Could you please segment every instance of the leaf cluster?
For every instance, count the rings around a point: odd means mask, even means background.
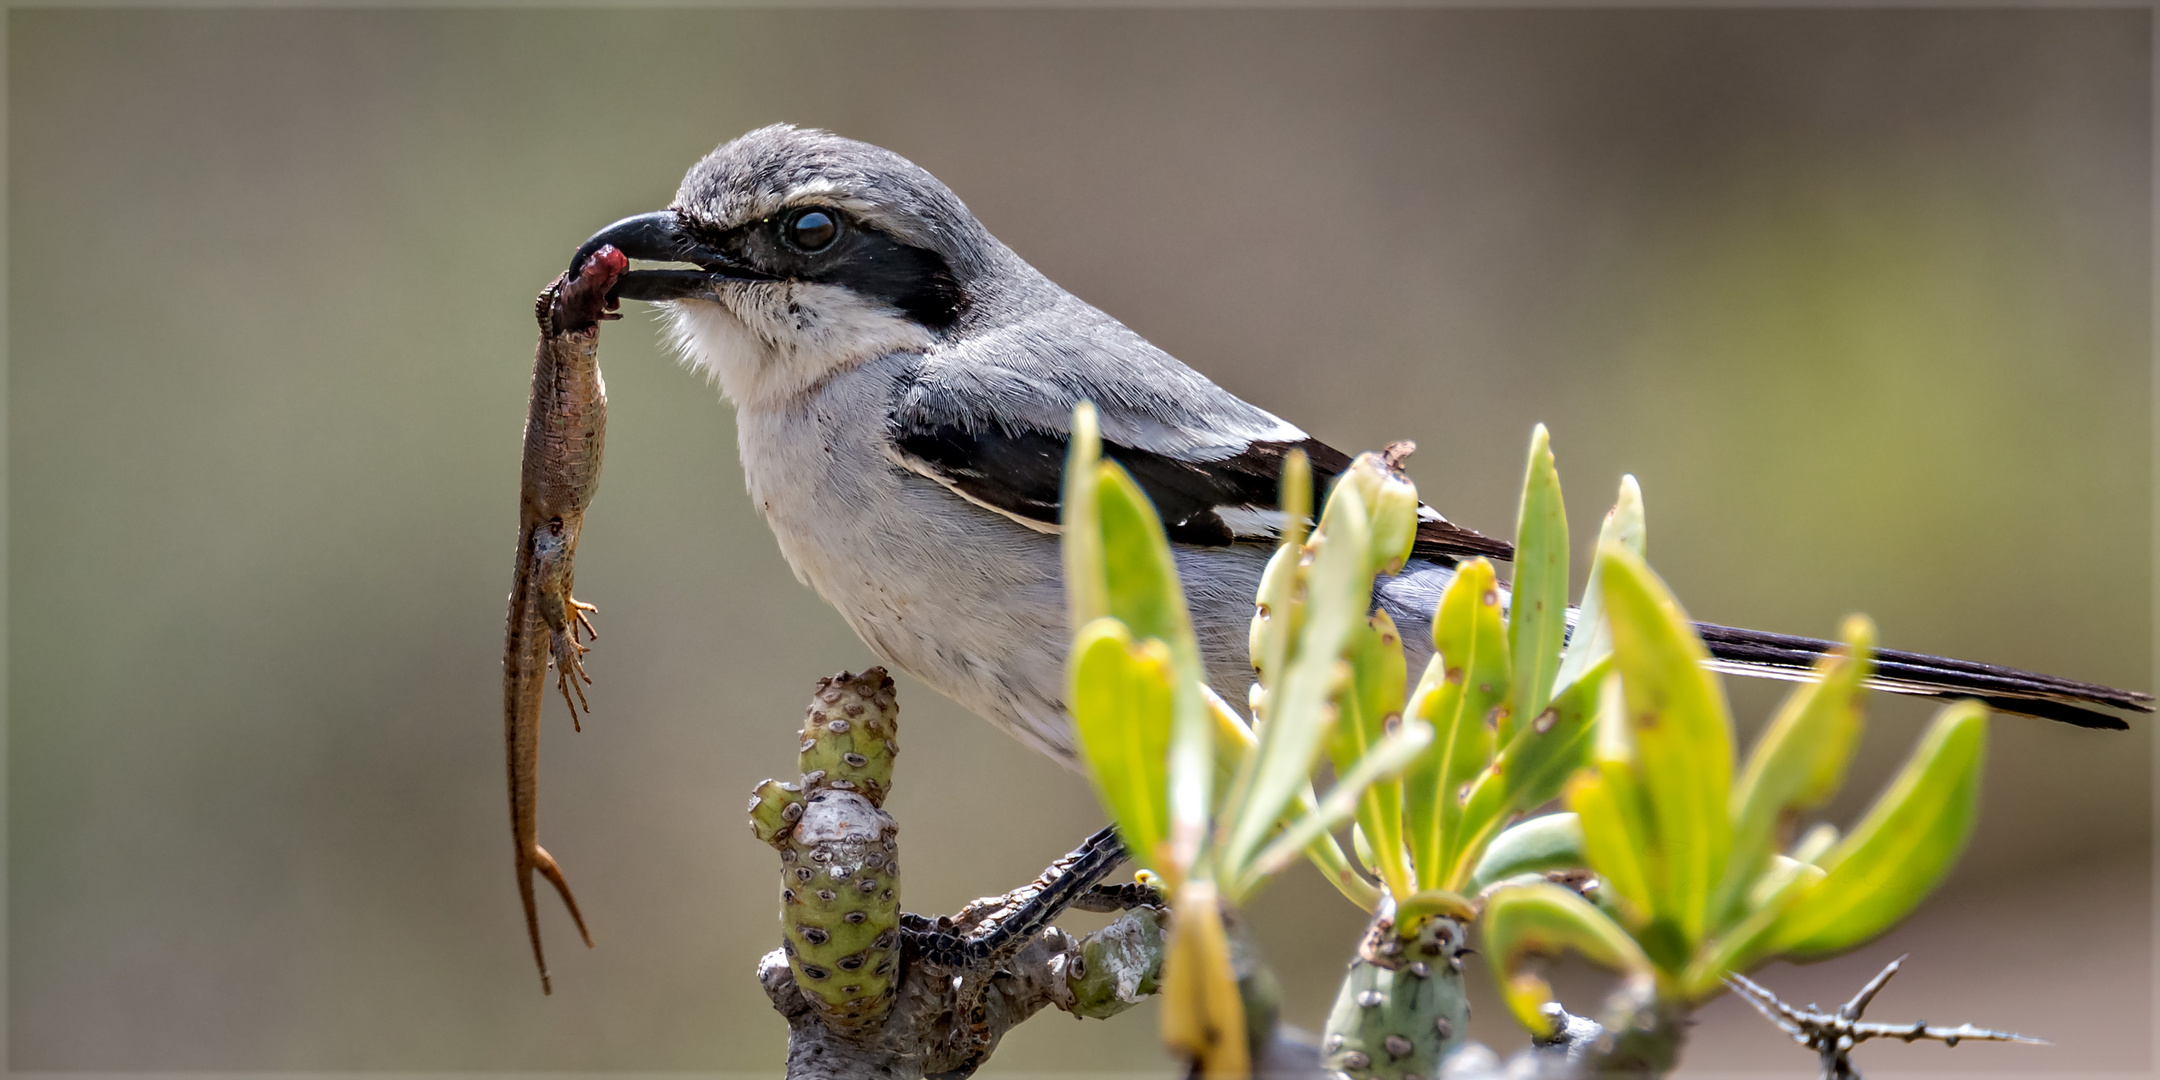
[[[1601,621],[1611,637],[1615,678],[1599,692],[1589,765],[1566,785],[1569,818],[1521,825],[1523,855],[1537,848],[1546,864],[1574,862],[1597,874],[1596,901],[1544,882],[1494,889],[1485,910],[1484,932],[1509,1005],[1523,1025],[1544,1033],[1550,988],[1524,964],[1528,956],[1570,948],[1655,988],[1661,1000],[1683,1008],[1720,992],[1724,977],[1780,955],[1805,960],[1846,951],[1888,930],[1933,889],[1953,864],[1976,819],[1986,717],[1978,703],[1962,702],[1941,710],[1905,767],[1848,835],[1824,823],[1791,840],[1796,821],[1836,793],[1858,740],[1873,625],[1861,616],[1846,621],[1841,649],[1825,658],[1784,703],[1735,777],[1730,711],[1695,627],[1637,551],[1610,541],[1599,548]],[[1504,835],[1493,849],[1503,863],[1518,855],[1515,837]]]

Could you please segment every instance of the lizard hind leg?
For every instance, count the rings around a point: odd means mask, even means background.
[[[557,672],[557,685],[569,709],[575,730],[581,732],[580,714],[591,712],[582,687],[592,685],[593,681],[583,668],[582,657],[590,649],[578,639],[580,626],[587,637],[598,637],[587,614],[598,612],[595,606],[566,597],[567,616],[564,627],[552,631],[551,658]]]

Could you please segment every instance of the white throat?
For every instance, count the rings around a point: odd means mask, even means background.
[[[754,409],[779,404],[811,388],[829,376],[882,354],[926,349],[934,342],[929,330],[890,305],[866,299],[840,286],[801,282],[743,282],[720,285],[719,300],[690,299],[663,303],[670,341],[688,364],[706,372],[737,407]]]

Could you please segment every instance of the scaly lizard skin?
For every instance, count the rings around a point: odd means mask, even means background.
[[[598,323],[608,317],[606,296],[629,262],[613,247],[603,247],[582,265],[550,286],[535,303],[540,329],[523,450],[520,533],[508,617],[504,669],[506,757],[519,893],[544,993],[552,993],[537,918],[532,874],[537,869],[559,892],[588,947],[593,943],[561,869],[537,841],[537,778],[539,726],[550,665],[575,724],[584,705],[582,655],[587,650],[578,633],[592,636],[591,607],[572,598],[573,562],[584,511],[598,486],[605,426],[605,389],[597,363]]]

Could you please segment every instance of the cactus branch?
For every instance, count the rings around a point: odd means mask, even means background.
[[[1050,1004],[1082,1017],[1108,1018],[1155,992],[1162,963],[1167,900],[1147,882],[1101,883],[1127,856],[1115,829],[1101,830],[1022,889],[972,902],[953,916],[932,918],[899,911],[898,825],[883,809],[897,753],[898,710],[893,685],[882,668],[820,680],[798,736],[801,775],[792,782],[769,780],[757,786],[748,808],[751,830],[780,854],[781,947],[765,956],[758,969],[761,985],[790,1026],[788,1080],[964,1078],[981,1065],[1009,1029]],[[1070,907],[1126,914],[1098,932],[1078,938],[1050,924]]]
[[[1863,1023],[1859,1019],[1868,1005],[1900,968],[1905,956],[1893,961],[1835,1013],[1822,1013],[1812,1006],[1803,1010],[1783,1002],[1774,993],[1741,975],[1727,975],[1726,982],[1740,996],[1798,1043],[1819,1054],[1822,1080],[1860,1080],[1860,1075],[1848,1058],[1856,1044],[1873,1038],[1895,1038],[1908,1042],[1924,1039],[1939,1041],[1953,1047],[1962,1041],[1995,1041],[2046,1045],[2045,1040],[2009,1033],[1977,1028],[1968,1023],[1955,1028],[1932,1027],[1921,1021],[1910,1024]]]

